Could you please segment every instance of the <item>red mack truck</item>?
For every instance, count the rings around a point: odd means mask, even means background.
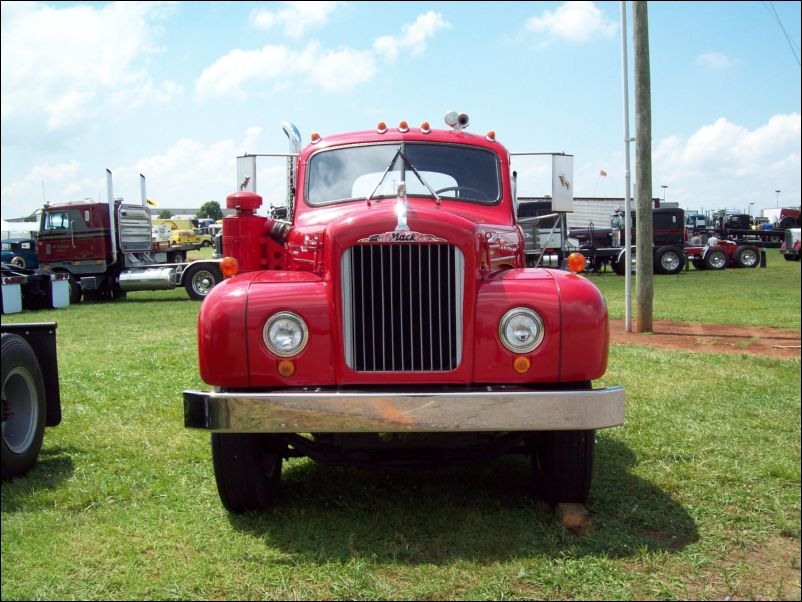
[[[111,300],[122,298],[130,291],[168,290],[183,286],[191,298],[198,300],[204,299],[212,287],[223,279],[224,273],[232,261],[224,258],[185,262],[185,251],[173,249],[168,253],[154,248],[150,211],[147,205],[144,176],[140,175],[141,204],[127,204],[113,196],[111,172],[107,170],[107,203],[88,201],[45,205],[42,211],[37,246],[37,254],[42,268],[68,275],[70,287],[70,303],[79,303],[82,297]]]
[[[467,134],[468,116],[449,113],[445,121],[452,129],[410,128],[407,123],[322,138],[316,133],[302,150],[297,128],[283,124],[290,139],[287,221],[255,215],[263,199],[251,190],[229,195],[227,205],[238,213],[223,220],[222,250],[239,261],[240,273],[214,287],[201,306],[198,324],[199,372],[212,391],[184,391],[185,426],[210,432],[213,465],[220,499],[227,510],[235,513],[268,508],[278,496],[283,459],[304,456],[327,466],[430,467],[489,460],[504,454],[529,455],[535,493],[546,502],[585,502],[591,483],[596,429],[623,425],[625,393],[621,387],[593,388],[592,383],[606,372],[609,338],[606,304],[599,290],[584,277],[567,271],[525,268],[524,236],[515,216],[514,182],[509,153],[494,136]],[[576,255],[568,260],[577,272],[584,267],[584,258]]]

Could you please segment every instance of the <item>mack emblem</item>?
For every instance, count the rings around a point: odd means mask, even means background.
[[[363,239],[359,240],[358,243],[372,243],[376,242],[383,243],[397,243],[401,242],[416,243],[446,243],[446,240],[433,235],[415,232],[398,232],[394,231],[380,234],[375,234]]]

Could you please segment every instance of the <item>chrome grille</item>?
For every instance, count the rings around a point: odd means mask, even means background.
[[[347,365],[358,372],[402,372],[447,371],[455,369],[461,361],[464,260],[459,248],[446,244],[363,244],[346,249],[341,260],[344,346]]]

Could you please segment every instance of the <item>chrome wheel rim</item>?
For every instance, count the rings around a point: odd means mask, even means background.
[[[35,436],[38,419],[38,397],[33,377],[27,369],[20,367],[15,367],[7,376],[3,383],[2,394],[3,414],[8,416],[2,421],[2,437],[10,451],[16,454],[24,453],[31,445]]]

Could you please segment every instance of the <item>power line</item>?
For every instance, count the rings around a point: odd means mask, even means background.
[[[789,37],[785,28],[773,4],[770,0],[767,4],[765,1],[761,3],[766,7],[769,12],[775,19],[782,31],[792,51],[797,62],[801,67],[800,59],[795,48],[794,44]]]

